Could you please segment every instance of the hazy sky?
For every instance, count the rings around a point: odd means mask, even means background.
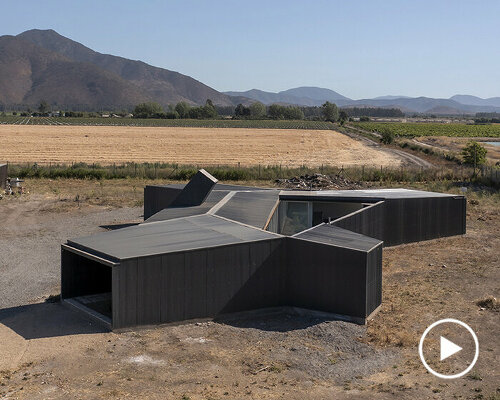
[[[2,17],[0,33],[14,35],[33,28],[52,29],[97,51],[135,59],[189,75],[219,90],[246,90],[254,88],[270,91],[277,91],[299,86],[317,86],[329,88],[351,98],[364,98],[390,94],[414,96],[447,97],[456,94],[471,94],[483,97],[500,96],[500,0],[462,1],[419,0],[349,1],[275,1],[271,0],[195,1],[124,0],[118,1],[9,1],[0,2]]]

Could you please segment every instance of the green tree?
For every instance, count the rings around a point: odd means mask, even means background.
[[[262,119],[266,114],[266,106],[260,102],[254,102],[256,103],[252,103],[249,107],[251,117],[257,119]]]
[[[162,118],[165,114],[163,108],[158,103],[152,102],[145,103],[141,103],[136,106],[133,113],[135,118]]]
[[[327,121],[334,122],[338,119],[339,115],[338,107],[334,104],[327,101],[322,106],[322,114],[323,118]]]
[[[178,114],[180,118],[188,118],[189,116],[189,112],[191,108],[191,107],[188,103],[184,102],[180,102],[176,104],[175,109],[175,110]]]
[[[339,115],[338,119],[340,123],[340,125],[344,125],[345,121],[349,118],[348,114],[343,110],[342,109],[339,113]]]
[[[285,107],[277,104],[271,104],[268,109],[268,116],[274,119],[284,119],[284,111]]]
[[[298,120],[304,119],[304,114],[302,110],[298,107],[284,107],[283,114],[285,119]]]
[[[42,100],[39,105],[38,110],[41,113],[39,114],[44,114],[48,112],[50,109],[49,105],[46,100]]]
[[[203,117],[203,107],[191,107],[189,110],[188,118],[193,119],[202,119]]]
[[[394,142],[394,133],[388,129],[382,131],[380,141],[385,144],[390,144]]]
[[[251,111],[249,107],[247,107],[240,103],[240,104],[237,105],[234,112],[236,117],[239,118],[245,118],[251,115]]]
[[[218,117],[218,113],[216,108],[213,103],[210,99],[207,99],[205,105],[202,109],[202,117],[205,119],[214,119]]]
[[[482,145],[475,141],[471,141],[463,148],[462,153],[463,160],[465,164],[470,165],[476,167],[476,166],[485,164],[487,151]]]

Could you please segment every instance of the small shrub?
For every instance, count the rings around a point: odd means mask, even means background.
[[[380,141],[385,144],[390,144],[394,142],[394,137],[395,137],[394,133],[388,130],[384,130],[382,133]]]
[[[485,164],[487,151],[482,145],[474,141],[470,141],[462,151],[462,155],[464,163],[468,165],[481,165]]]

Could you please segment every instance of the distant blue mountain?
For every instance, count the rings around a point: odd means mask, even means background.
[[[456,95],[449,98],[459,103],[467,105],[486,106],[500,107],[500,97],[495,97],[484,99],[475,96],[469,95]]]
[[[245,97],[254,100],[267,104],[277,103],[284,104],[292,104],[308,106],[317,106],[321,105],[326,101],[334,102],[341,101],[350,101],[350,99],[332,90],[316,87],[299,87],[275,93],[273,92],[268,92],[256,89],[242,92],[225,92],[224,94],[231,96]]]
[[[262,102],[267,105],[274,103],[307,106],[320,106],[326,101],[330,101],[342,107],[371,107],[398,108],[407,113],[460,114],[473,114],[477,112],[500,112],[500,97],[485,99],[473,96],[457,95],[447,99],[443,98],[413,97],[394,95],[390,95],[373,98],[356,100],[350,99],[332,90],[318,87],[299,87],[275,93],[254,89],[242,92],[225,92],[226,95]]]

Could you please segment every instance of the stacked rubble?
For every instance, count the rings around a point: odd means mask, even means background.
[[[363,187],[359,182],[353,181],[341,175],[325,175],[318,173],[311,175],[307,174],[299,177],[293,177],[289,179],[277,179],[275,182],[278,186],[289,189],[315,190],[332,189],[359,189]]]

